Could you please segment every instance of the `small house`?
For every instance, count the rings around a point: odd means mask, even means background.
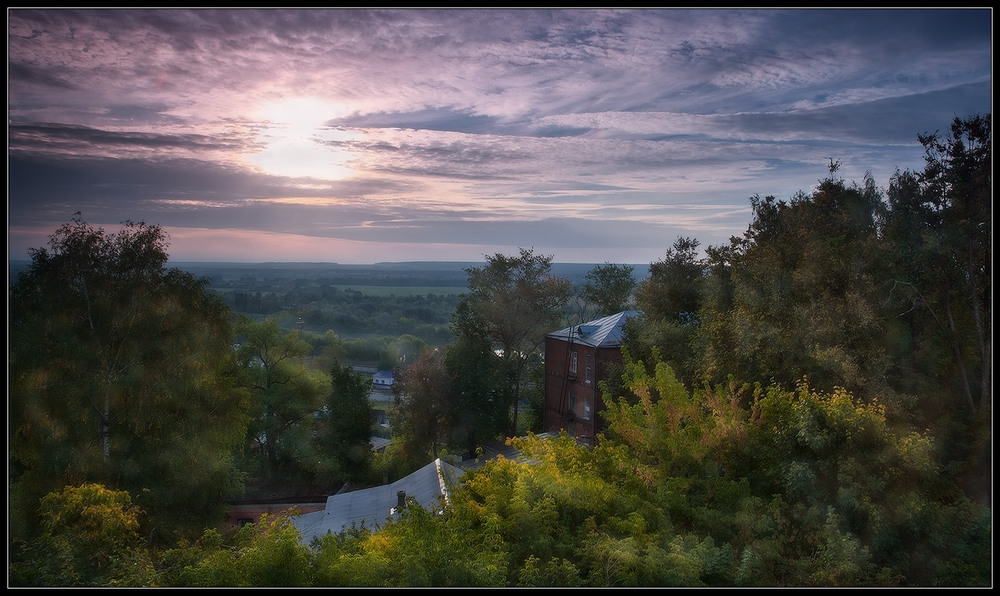
[[[377,388],[391,388],[394,384],[395,381],[393,372],[388,370],[379,370],[373,376],[373,386]]]

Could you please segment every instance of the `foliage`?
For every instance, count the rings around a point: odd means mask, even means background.
[[[237,532],[231,544],[227,544],[217,530],[206,530],[201,539],[194,543],[181,542],[176,548],[165,551],[162,556],[160,580],[163,587],[304,587],[312,584],[311,569],[312,554],[307,546],[301,544],[301,537],[288,515],[271,516],[264,514],[257,522],[244,525]]]
[[[328,374],[320,373],[303,362],[311,347],[299,337],[298,331],[284,331],[273,318],[259,322],[242,315],[236,325],[240,344],[236,351],[242,372],[242,383],[251,393],[250,420],[247,431],[247,452],[254,464],[255,476],[262,476],[269,482],[297,482],[314,478],[316,459],[311,437],[316,413],[322,406],[324,397],[330,382]]]
[[[451,391],[452,380],[444,364],[436,352],[425,352],[414,362],[398,373],[393,389],[395,404],[392,410],[393,437],[401,442],[401,448],[406,457],[420,460],[429,455],[432,460],[437,459],[440,447],[447,443],[449,426],[449,398]]]
[[[98,484],[86,484],[75,487],[68,486],[44,497],[41,502],[41,534],[28,544],[14,542],[15,555],[10,565],[11,584],[15,586],[79,587],[84,586],[149,586],[155,581],[155,573],[139,531],[139,513],[127,492],[109,490]]]
[[[450,420],[449,445],[458,446],[471,456],[483,445],[496,439],[505,437],[509,426],[508,406],[502,387],[502,362],[485,337],[472,335],[462,335],[445,349],[443,360],[446,368],[452,379],[449,401]]]
[[[863,187],[849,186],[830,175],[811,196],[800,194],[787,203],[771,197],[752,199],[755,217],[743,239],[733,239],[730,250],[713,252],[714,257],[725,257],[727,262],[713,261],[713,270],[728,269],[718,282],[731,285],[713,295],[728,297],[726,302],[710,301],[701,312],[705,348],[703,369],[708,379],[717,383],[732,375],[744,382],[774,382],[789,389],[805,375],[816,385],[829,390],[838,385],[871,396],[887,397],[881,304],[874,281],[883,277],[880,260],[872,258],[879,248],[874,217],[881,198],[870,177]]]
[[[634,267],[630,265],[620,265],[607,263],[596,266],[588,272],[585,277],[586,281],[581,289],[581,296],[586,304],[594,311],[594,317],[587,318],[597,318],[614,314],[631,308],[633,294],[636,288],[637,283],[633,275]]]
[[[636,405],[619,398],[606,412],[609,423],[607,441],[624,445],[632,461],[621,466],[657,493],[663,514],[670,519],[675,531],[730,545],[740,564],[719,579],[737,584],[775,586],[933,585],[946,579],[956,585],[980,585],[988,579],[988,557],[980,556],[965,579],[957,577],[952,570],[963,565],[955,559],[955,552],[988,551],[988,509],[973,504],[942,469],[940,449],[928,434],[892,429],[881,404],[860,402],[844,389],[819,393],[803,381],[793,392],[773,385],[765,389],[734,385],[692,393],[679,383],[667,364],[658,361],[651,376],[645,366],[626,357],[627,385],[642,400]],[[942,534],[944,523],[953,531]]]
[[[693,238],[679,237],[661,260],[651,263],[648,277],[638,284],[635,301],[640,314],[625,323],[625,347],[642,360],[650,361],[654,354],[665,359],[686,384],[694,384],[698,378],[698,352],[696,342],[705,283],[704,263],[698,258],[697,251],[700,243]]]
[[[78,218],[60,227],[50,238],[49,249],[33,249],[31,266],[20,273],[10,288],[9,390],[11,498],[18,506],[11,511],[12,535],[23,537],[32,530],[32,512],[41,497],[64,486],[95,482],[132,494],[158,531],[193,531],[220,517],[225,498],[243,490],[232,459],[246,426],[246,393],[236,388],[229,309],[204,289],[206,283],[176,269],[165,269],[167,237],[160,227],[126,221],[118,235],[93,228]]]
[[[521,248],[518,257],[496,254],[488,257],[485,266],[468,268],[469,292],[462,297],[453,317],[453,331],[457,337],[468,336],[485,338],[500,357],[501,383],[510,412],[509,436],[516,434],[518,405],[524,397],[526,380],[530,378],[531,357],[539,353],[543,334],[552,329],[561,317],[570,296],[570,282],[551,273],[551,256],[535,255],[533,250]],[[535,366],[540,365],[540,360],[534,359]]]
[[[324,406],[316,415],[314,438],[317,445],[316,450],[321,461],[329,461],[327,474],[321,474],[320,480],[345,479],[349,481],[357,481],[367,478],[372,457],[371,446],[373,410],[369,397],[372,387],[371,381],[364,375],[354,371],[352,367],[335,363],[331,370],[331,389]]]
[[[255,465],[254,470],[269,482],[299,482],[313,479],[316,473],[316,454],[312,439],[315,416],[322,406],[330,381],[329,376],[306,365],[304,360],[312,348],[299,335],[298,331],[287,331],[280,328],[274,318],[257,322],[242,315],[237,325],[239,344],[236,352],[243,373],[242,382],[251,394],[251,418],[246,436],[248,453]]]
[[[960,392],[963,407],[973,411],[989,412],[992,381],[991,336],[992,135],[990,115],[953,120],[950,136],[942,139],[936,134],[918,136],[926,151],[926,167],[922,173],[897,172],[890,186],[883,226],[886,242],[894,248],[886,253],[891,265],[891,291],[887,298],[896,313],[894,330],[898,336],[895,357],[906,364],[900,382],[916,378],[920,384],[906,386],[924,394],[934,391],[934,379],[944,380],[946,390]]]

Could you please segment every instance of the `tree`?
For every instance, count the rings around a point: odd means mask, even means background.
[[[609,263],[598,265],[588,271],[585,277],[586,281],[581,291],[581,295],[587,305],[591,305],[596,312],[596,316],[605,316],[613,314],[629,309],[637,283],[633,275],[634,267],[630,265],[618,265]]]
[[[909,300],[918,312],[928,313],[952,351],[951,366],[958,375],[937,368],[937,374],[954,378],[954,383],[963,393],[966,407],[974,411],[985,407],[988,412],[991,393],[991,308],[992,158],[991,115],[976,116],[965,119],[955,118],[951,126],[951,136],[942,140],[937,133],[917,136],[925,149],[925,170],[919,174],[904,172],[894,177],[889,193],[889,204],[885,225],[886,239],[905,249],[893,253],[894,279],[900,286],[898,296]]]
[[[124,491],[113,491],[97,484],[85,484],[77,487],[67,486],[58,492],[48,494],[41,501],[41,535],[28,545],[14,543],[16,554],[10,566],[12,584],[16,586],[78,587],[91,586],[130,586],[137,587],[154,585],[155,573],[146,545],[140,534],[139,511],[132,503],[130,495]]]
[[[274,318],[258,322],[243,314],[236,325],[240,340],[237,354],[243,373],[243,382],[251,392],[251,418],[246,437],[249,450],[263,461],[263,476],[270,482],[309,481],[313,479],[316,459],[311,438],[312,427],[316,412],[322,407],[324,396],[329,386],[329,378],[324,374],[308,366],[304,361],[312,347],[300,337],[298,330],[287,331],[281,329]]]
[[[884,299],[874,281],[886,277],[875,222],[882,196],[869,175],[863,186],[849,185],[834,176],[837,166],[831,165],[831,176],[821,181],[811,196],[801,192],[789,201],[756,197],[751,200],[755,216],[743,238],[733,238],[727,250],[709,251],[717,259],[709,264],[715,279],[700,315],[699,349],[704,349],[701,371],[711,382],[723,383],[730,374],[742,382],[773,382],[790,389],[803,377],[828,391],[839,385],[865,397],[893,398],[886,382],[886,336],[881,309]]]
[[[321,459],[330,461],[329,470],[339,472],[340,476],[350,481],[358,481],[367,477],[372,456],[371,445],[373,410],[369,397],[373,385],[366,376],[354,371],[352,367],[334,362],[331,374],[331,390],[324,406],[319,413],[316,421],[318,452]]]
[[[449,419],[451,424],[449,444],[462,447],[469,456],[474,456],[481,445],[505,433],[509,424],[509,407],[501,387],[500,360],[486,338],[482,336],[463,335],[459,337],[445,348],[444,364],[452,379],[451,392],[449,399]]]
[[[570,281],[551,274],[551,256],[536,255],[532,250],[521,248],[518,257],[496,254],[487,258],[486,266],[467,268],[469,291],[463,298],[453,317],[453,330],[456,336],[480,336],[486,338],[499,357],[504,377],[501,385],[511,412],[509,436],[517,435],[517,415],[519,404],[524,396],[526,380],[531,376],[528,367],[533,358],[536,365],[540,366],[539,354],[544,335],[559,323],[570,294]]]
[[[626,356],[627,386],[641,400],[635,404],[606,394],[608,431],[595,453],[596,462],[604,451],[620,459],[616,465],[593,463],[592,467],[622,471],[615,483],[630,487],[629,494],[651,499],[673,535],[694,537],[697,543],[728,544],[737,555],[738,567],[729,567],[722,579],[742,585],[780,586],[893,585],[983,585],[989,581],[989,507],[973,503],[948,475],[932,435],[908,430],[887,419],[884,405],[860,400],[842,388],[819,392],[803,380],[793,391],[773,386],[728,384],[689,391],[664,361],[655,362],[654,373]]]
[[[66,485],[93,482],[132,494],[154,527],[181,531],[198,529],[220,516],[226,499],[243,491],[233,460],[246,427],[247,392],[237,388],[229,309],[205,288],[208,281],[166,266],[168,238],[159,226],[126,221],[117,235],[87,225],[78,216],[51,235],[48,248],[32,249],[30,267],[18,275],[10,290],[9,384],[11,515],[12,534],[28,529],[39,498]]]
[[[452,380],[444,364],[436,352],[427,351],[420,355],[417,361],[400,370],[393,388],[396,403],[392,413],[394,436],[402,440],[404,456],[418,463],[424,455],[430,454],[436,460],[440,448],[447,444],[450,424],[449,419],[449,402]]]
[[[679,237],[661,260],[650,263],[650,275],[639,284],[636,293],[636,304],[641,315],[627,322],[625,344],[635,357],[651,363],[654,350],[671,364],[685,383],[692,384],[697,381],[697,350],[694,344],[699,328],[706,274],[704,262],[698,257],[699,242],[693,238]]]
[[[898,390],[914,397],[910,409],[917,424],[927,424],[943,437],[954,460],[951,464],[983,502],[989,502],[992,465],[992,187],[992,152],[991,115],[953,120],[950,136],[917,135],[926,152],[924,172],[899,172],[892,178],[881,226],[888,269],[884,292],[887,334],[892,340],[887,347],[892,356],[891,382]]]
[[[310,569],[312,558],[309,547],[301,543],[301,535],[292,522],[289,512],[275,516],[264,514],[254,523],[245,524],[237,531],[230,544],[226,543],[223,536],[215,529],[206,529],[201,538],[192,544],[185,541],[163,553],[162,571],[159,577],[159,585],[166,587],[275,587],[284,588],[309,586],[311,578]]]

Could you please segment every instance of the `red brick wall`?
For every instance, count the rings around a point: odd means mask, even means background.
[[[583,442],[592,443],[597,434],[603,432],[605,425],[599,413],[604,407],[597,381],[606,378],[608,364],[612,362],[623,363],[620,348],[596,348],[578,343],[571,343],[555,338],[545,337],[545,366],[543,431],[556,432],[564,430]],[[587,383],[585,378],[586,358],[588,354],[593,358],[591,383]],[[575,375],[570,372],[570,351],[577,351],[577,370]],[[576,396],[576,406],[571,416],[569,410],[569,395],[572,390]],[[584,403],[590,403],[589,420],[585,419]]]

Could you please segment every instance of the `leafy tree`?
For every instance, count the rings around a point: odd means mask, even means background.
[[[963,333],[974,338],[970,359],[979,373],[967,391],[973,408],[984,407],[991,394],[991,314],[992,160],[991,115],[977,116],[963,120],[956,117],[951,126],[951,137],[941,140],[937,134],[918,136],[926,151],[926,166],[921,178],[933,205],[939,209],[946,239],[944,246],[951,264],[954,298],[946,296],[945,305],[950,327],[954,333],[960,333],[954,320],[958,316],[949,307],[954,304],[955,311],[964,310],[968,329]],[[960,353],[955,357],[960,361],[967,356]]]
[[[440,448],[447,444],[449,427],[449,398],[451,391],[452,380],[444,364],[436,352],[422,353],[418,360],[399,372],[393,387],[396,402],[392,413],[394,436],[403,442],[403,451],[408,458],[419,461],[429,453],[436,460]]]
[[[544,334],[554,328],[560,320],[570,294],[570,282],[551,273],[551,256],[536,255],[532,250],[521,248],[518,257],[496,254],[487,258],[486,266],[466,268],[470,291],[464,295],[453,317],[453,330],[456,336],[479,336],[487,339],[498,355],[503,377],[501,385],[510,413],[509,436],[517,434],[517,416],[519,404],[525,396],[526,380],[531,377],[529,369],[530,363],[540,367],[542,361],[531,358],[538,355]]]
[[[311,350],[311,346],[300,338],[298,330],[287,331],[280,328],[276,320],[255,321],[246,316],[241,316],[237,325],[240,341],[237,354],[243,373],[243,381],[251,393],[251,417],[246,438],[249,451],[263,463],[262,475],[270,482],[294,482],[314,479],[316,459],[311,437],[316,412],[321,408],[330,383],[328,376],[307,365],[304,360]]]
[[[992,146],[990,114],[952,121],[950,136],[917,135],[926,150],[926,167],[922,173],[897,172],[890,185],[882,225],[888,271],[883,293],[886,306],[887,350],[893,360],[888,380],[899,392],[913,396],[905,409],[915,424],[926,425],[942,438],[951,455],[947,464],[981,502],[989,503],[992,465],[992,329],[989,323],[992,317]]]
[[[41,535],[27,545],[15,542],[15,557],[10,564],[10,579],[14,586],[57,587],[113,586],[147,586],[155,583],[155,572],[144,541],[140,535],[139,510],[133,505],[127,492],[109,490],[98,484],[85,484],[77,487],[67,486],[58,492],[50,493],[41,500]]]
[[[973,411],[987,407],[991,394],[991,279],[992,161],[991,117],[987,115],[953,120],[950,136],[942,140],[937,134],[918,136],[926,151],[926,167],[922,173],[898,172],[889,188],[889,203],[884,225],[886,240],[898,248],[889,254],[893,265],[893,300],[904,309],[904,315],[920,318],[909,325],[913,342],[920,345],[923,334],[936,340],[933,345],[948,345],[951,353],[947,363],[923,361],[931,375],[948,379],[963,396],[964,406]],[[920,326],[921,319],[930,324]]]
[[[875,257],[880,249],[875,220],[882,196],[869,176],[861,188],[832,177],[838,166],[831,165],[831,176],[820,183],[813,195],[799,194],[788,203],[771,197],[753,199],[754,219],[743,239],[733,238],[728,249],[711,251],[714,260],[710,268],[728,288],[712,287],[701,313],[700,344],[704,347],[703,374],[716,383],[724,382],[729,374],[744,382],[774,382],[791,389],[803,376],[828,391],[839,385],[867,397],[878,395],[887,400],[892,391],[886,384],[885,329],[881,310],[884,300],[874,280],[884,278],[884,263]]]
[[[364,375],[354,371],[352,367],[335,362],[331,372],[332,390],[328,395],[325,406],[320,410],[316,420],[317,450],[321,459],[329,461],[330,478],[342,477],[352,482],[367,478],[372,457],[371,444],[371,428],[373,417],[373,410],[369,397],[372,387],[371,381]]]
[[[650,275],[638,284],[635,301],[641,315],[626,322],[625,346],[638,358],[648,361],[654,350],[669,362],[687,384],[698,382],[698,353],[695,343],[699,327],[705,281],[705,264],[698,256],[699,242],[693,238],[679,237],[661,260],[650,264]]]
[[[162,571],[160,575],[160,585],[167,587],[306,587],[312,584],[311,564],[312,557],[309,547],[301,543],[301,536],[287,514],[272,516],[264,513],[257,522],[244,525],[237,532],[231,545],[227,545],[219,531],[212,529],[206,530],[200,540],[192,544],[185,542],[163,553]]]
[[[930,435],[893,428],[881,403],[863,403],[842,388],[829,393],[816,391],[803,381],[793,392],[773,385],[765,389],[734,385],[689,393],[664,362],[656,362],[652,376],[643,364],[625,358],[629,389],[643,399],[635,404],[607,395],[608,442],[627,446],[620,469],[634,474],[648,488],[634,492],[654,496],[674,532],[731,546],[739,561],[739,567],[723,566],[720,581],[762,586],[901,585],[981,585],[988,580],[988,509],[970,502],[939,462],[941,452]],[[973,557],[975,562],[957,559],[955,555],[979,550],[985,551]],[[959,567],[970,573],[964,578],[956,577]]]
[[[10,520],[13,536],[29,530],[39,498],[68,484],[96,483],[132,494],[157,530],[193,531],[219,518],[226,498],[243,490],[232,459],[246,428],[247,393],[237,388],[229,309],[205,288],[207,282],[175,269],[167,269],[167,238],[161,227],[127,221],[116,235],[88,225],[77,216],[50,236],[49,247],[31,250],[31,266],[20,273],[10,288],[9,403]]]
[[[633,294],[638,284],[633,276],[634,267],[630,265],[619,265],[606,262],[602,265],[598,265],[588,271],[585,277],[586,281],[581,290],[581,295],[587,305],[591,305],[597,316],[606,316],[627,310],[631,307]]]
[[[404,334],[386,342],[379,355],[379,368],[390,370],[406,366],[408,362],[414,362],[422,353],[428,349],[428,345],[421,339],[409,334]]]
[[[331,329],[321,335],[311,334],[303,331],[302,336],[313,348],[310,360],[317,369],[325,371],[331,370],[337,367],[346,359],[347,353],[344,339]]]
[[[462,447],[471,456],[476,454],[479,447],[505,433],[509,425],[508,404],[500,387],[501,360],[492,349],[486,338],[481,336],[463,335],[445,348],[443,362],[452,379],[449,407],[450,433],[449,444]]]

